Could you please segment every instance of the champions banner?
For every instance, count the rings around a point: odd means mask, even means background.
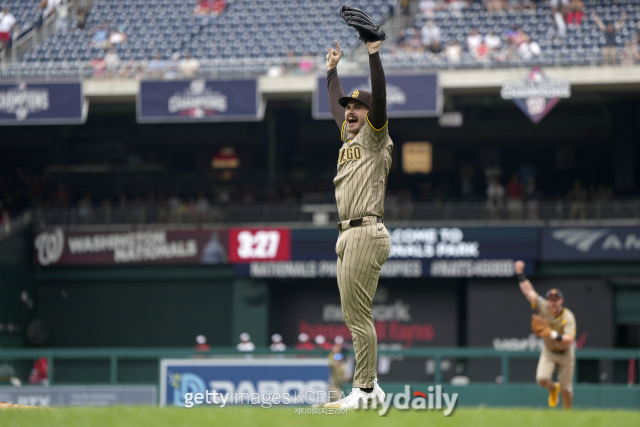
[[[226,230],[151,230],[112,232],[69,232],[59,228],[40,232],[35,236],[33,258],[34,264],[45,267],[55,265],[120,265],[143,264],[227,264]]]
[[[389,117],[403,118],[408,117],[422,117],[439,116],[442,111],[442,97],[437,74],[426,74],[422,75],[386,75],[387,99],[387,113]],[[313,119],[332,119],[331,115],[326,77],[318,77],[317,88],[314,94],[313,110]],[[371,91],[370,76],[349,76],[340,78],[343,90],[347,96],[356,90],[362,90]]]
[[[381,277],[406,278],[427,277],[511,277],[515,275],[513,264],[518,259],[526,261],[526,274],[533,274],[535,261],[538,257],[538,239],[539,229],[535,227],[503,227],[483,228],[390,228],[391,252],[380,273]],[[294,229],[289,231],[274,229],[234,229],[229,232],[229,255],[236,276],[247,276],[257,278],[335,278],[337,274],[335,246],[339,232],[333,229]]]
[[[264,112],[264,107],[259,96],[256,79],[228,80],[206,80],[199,79],[190,81],[140,81],[140,91],[137,98],[137,119],[138,123],[195,122],[238,121],[257,121],[262,119]]]
[[[88,106],[83,96],[81,82],[71,83],[23,83],[0,83],[0,125],[36,125],[59,124],[81,124],[86,121]]]

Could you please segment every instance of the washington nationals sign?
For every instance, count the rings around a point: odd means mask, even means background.
[[[423,117],[438,116],[442,113],[441,92],[437,74],[425,74],[421,75],[386,75],[387,99],[387,113],[389,117]],[[319,77],[314,95],[313,110],[313,119],[332,119],[328,97],[326,77]],[[349,76],[340,78],[344,92],[348,94],[358,90],[372,91],[369,76]]]
[[[81,83],[23,83],[0,84],[0,125],[64,124],[81,124],[85,122],[88,108],[83,96]]]
[[[530,119],[533,123],[537,123],[559,102],[561,98],[569,98],[571,95],[570,82],[561,80],[553,80],[547,77],[539,67],[533,67],[525,78],[520,81],[514,82],[505,82],[502,87],[501,96],[504,99],[511,99]]]
[[[237,80],[209,80],[197,79],[189,81],[144,81],[140,83],[140,90],[137,101],[137,119],[139,123],[168,122],[203,122],[226,121],[255,121],[263,119],[264,106],[261,102],[257,87],[257,80],[253,79]]]

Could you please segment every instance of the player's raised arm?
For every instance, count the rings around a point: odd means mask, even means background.
[[[372,127],[376,130],[381,130],[387,125],[386,100],[386,85],[385,76],[378,50],[378,48],[383,41],[379,40],[366,43],[369,53],[369,60],[371,76],[372,94],[370,109],[368,115],[368,119]]]
[[[335,42],[337,49],[329,48],[326,56],[327,76],[327,80],[330,106],[331,112],[338,126],[342,129],[342,126],[345,120],[345,109],[339,103],[340,98],[344,97],[344,93],[337,73],[337,66],[342,56],[341,48],[337,40]]]
[[[532,305],[534,304],[538,296],[531,283],[524,274],[525,263],[519,260],[515,262],[514,268],[516,273],[521,291]]]

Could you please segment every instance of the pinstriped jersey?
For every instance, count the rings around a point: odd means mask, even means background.
[[[341,134],[343,144],[339,152],[337,166],[337,175],[334,180],[336,199],[340,221],[361,218],[367,216],[377,216],[384,217],[384,200],[388,176],[392,160],[393,143],[388,134],[388,120],[382,129],[375,130],[367,118],[367,122],[352,140],[347,130],[346,121],[342,123]]]
[[[533,309],[548,320],[551,328],[561,334],[567,334],[576,337],[576,320],[574,314],[568,308],[564,307],[561,313],[556,318],[552,315],[549,309],[548,304],[545,298],[538,296],[536,300],[532,305],[532,309]],[[562,351],[570,347],[548,337],[543,338],[546,348],[555,351]]]

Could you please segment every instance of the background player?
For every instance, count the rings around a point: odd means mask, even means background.
[[[358,408],[382,403],[385,395],[377,383],[377,338],[371,310],[381,268],[389,255],[390,247],[389,235],[383,223],[385,194],[393,144],[388,134],[386,107],[386,83],[378,49],[381,41],[367,42],[371,75],[372,93],[357,89],[349,96],[345,96],[337,74],[337,66],[342,55],[339,43],[335,41],[336,49],[329,48],[326,58],[329,97],[332,114],[341,130],[342,145],[338,157],[337,175],[334,181],[337,206],[341,222],[337,225],[340,232],[336,246],[338,281],[344,319],[352,335],[356,360],[352,390],[348,397],[333,403],[326,403],[328,407]]]
[[[536,382],[550,392],[548,401],[550,408],[558,405],[558,392],[562,392],[562,401],[564,409],[570,409],[573,401],[573,391],[572,384],[575,362],[574,342],[576,331],[576,322],[574,314],[567,308],[562,306],[564,301],[562,292],[558,289],[551,289],[545,294],[545,298],[538,295],[530,282],[523,273],[525,265],[524,261],[516,261],[515,269],[521,290],[531,305],[532,309],[536,310],[543,319],[532,319],[532,326],[537,335],[543,338],[544,346],[541,352],[536,374]],[[557,368],[558,382],[552,382],[553,371]],[[542,327],[537,330],[533,323],[540,323]]]

